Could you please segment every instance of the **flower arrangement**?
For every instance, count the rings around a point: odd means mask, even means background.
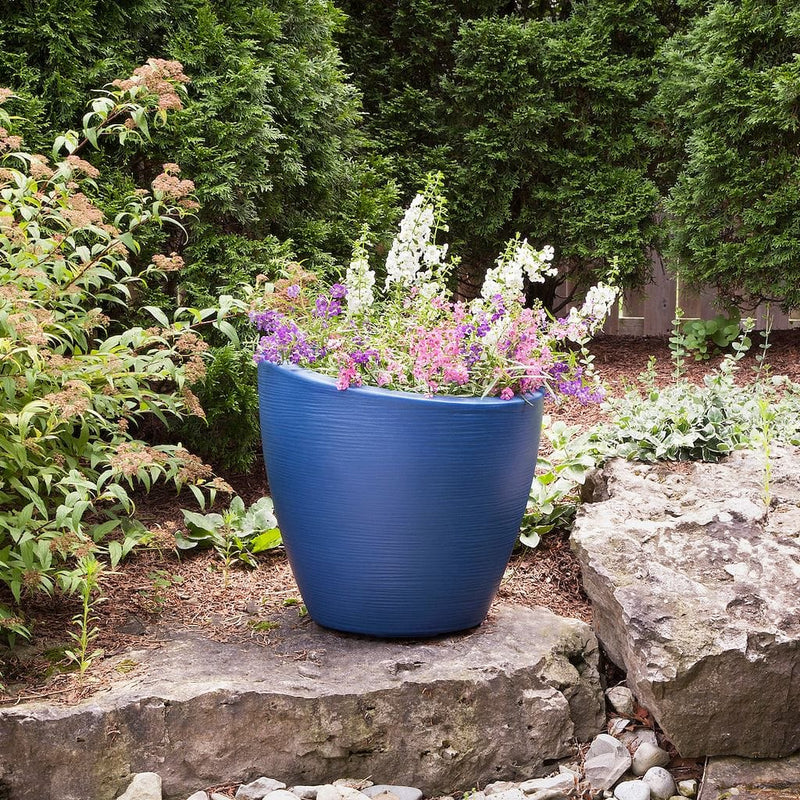
[[[590,289],[580,310],[573,308],[567,317],[555,319],[540,306],[524,307],[524,281],[541,282],[555,273],[552,246],[537,250],[524,239],[513,239],[486,274],[480,297],[466,303],[448,300],[448,280],[456,261],[448,257],[447,244],[436,244],[437,232],[447,230],[444,220],[445,203],[439,192],[441,176],[431,178],[425,191],[416,196],[405,213],[385,262],[385,280],[379,292],[376,275],[369,265],[366,234],[355,244],[353,257],[341,281],[317,290],[317,277],[293,264],[284,278],[269,287],[265,310],[250,312],[260,334],[254,360],[295,364],[335,378],[338,389],[367,385],[428,395],[497,396],[505,400],[546,387],[549,393],[574,396],[582,403],[601,401],[604,396],[583,346],[602,324],[618,293],[614,286],[602,283]]]

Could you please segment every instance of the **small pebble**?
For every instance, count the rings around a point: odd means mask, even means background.
[[[630,689],[624,686],[616,686],[606,690],[605,695],[613,709],[618,713],[627,716],[633,716],[635,709],[635,701],[634,696]]]
[[[318,787],[317,791],[316,800],[341,800],[341,797],[339,793],[338,787],[331,784],[325,784]]]
[[[696,797],[698,786],[697,780],[693,779],[688,779],[677,782],[678,794],[686,798],[692,799]]]
[[[204,791],[197,791],[187,798],[187,800],[210,800],[209,795]]]
[[[564,793],[573,789],[575,785],[575,774],[570,771],[566,771],[547,778],[532,779],[519,784],[519,789],[528,796],[528,800],[532,797],[538,798],[539,794],[543,792],[556,790]]]
[[[162,782],[161,778],[158,774],[151,772],[142,772],[134,775],[132,780],[125,792],[120,796],[119,800],[162,800]]]
[[[286,788],[286,784],[268,777],[262,776],[251,782],[240,786],[235,795],[236,800],[261,800],[275,790],[282,790]],[[280,800],[278,797],[273,800]],[[282,800],[288,800],[286,797]]]
[[[669,798],[676,794],[677,788],[674,780],[671,775],[665,768],[655,766],[649,769],[641,779],[650,786],[651,800],[669,800]]]
[[[508,789],[504,791],[498,792],[490,796],[494,800],[526,800],[526,795],[518,788],[514,788],[512,789]]]
[[[312,786],[297,785],[297,786],[291,787],[290,791],[302,800],[316,800],[318,788],[320,787],[316,785]]]
[[[384,795],[390,795],[400,800],[422,800],[423,794],[418,788],[399,785],[376,784],[372,786],[364,788],[361,793],[373,798]]]
[[[643,742],[633,754],[632,765],[632,771],[634,775],[643,776],[651,767],[666,767],[670,760],[669,754],[661,748],[653,745],[647,742]]]
[[[614,788],[614,797],[618,800],[650,800],[650,787],[642,781],[638,780],[633,780],[620,783]]]
[[[487,785],[484,790],[485,795],[489,796],[509,789],[518,788],[522,788],[522,785],[516,783],[511,781],[497,781]]]

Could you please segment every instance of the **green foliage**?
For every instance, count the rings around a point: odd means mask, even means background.
[[[239,0],[235,4],[221,0],[131,0],[122,4],[80,0],[68,5],[21,0],[5,9],[0,19],[0,85],[9,85],[35,103],[37,127],[35,144],[42,147],[55,131],[75,125],[89,90],[127,72],[150,56],[180,60],[190,75],[191,108],[172,115],[168,125],[155,133],[146,153],[131,146],[107,155],[102,181],[143,183],[157,173],[163,161],[177,161],[195,184],[201,207],[188,243],[180,236],[161,236],[144,245],[169,253],[176,250],[188,263],[180,285],[169,285],[168,297],[180,288],[181,298],[194,305],[208,306],[217,294],[270,269],[273,257],[294,255],[325,267],[332,256],[344,257],[363,220],[376,228],[395,204],[395,188],[385,177],[388,167],[359,132],[359,99],[346,79],[333,37],[343,17],[329,0]]]
[[[406,1],[392,4],[342,3],[350,18],[342,38],[344,55],[364,96],[369,131],[395,163],[404,189],[418,184],[425,170],[443,169],[452,188],[451,225],[454,244],[464,258],[460,278],[477,287],[500,245],[519,231],[541,243],[559,243],[558,266],[586,286],[617,256],[625,285],[640,283],[647,267],[646,246],[654,237],[652,218],[660,197],[652,178],[652,153],[643,108],[658,86],[651,59],[671,31],[684,23],[685,13],[671,2],[599,0],[567,3],[455,3],[433,0],[422,3]]]
[[[533,482],[527,511],[523,520],[520,542],[527,547],[536,548],[542,536],[556,529],[562,530],[571,528],[580,499],[580,492],[589,472],[602,463],[608,452],[608,448],[593,429],[584,430],[579,426],[570,426],[560,420],[553,422],[547,416],[543,421],[542,432],[551,447],[547,457],[540,456],[537,461],[537,473]]]
[[[181,222],[195,205],[188,184],[177,179],[174,166],[154,179],[151,191],[141,190],[130,196],[111,222],[92,201],[100,176],[96,168],[77,154],[106,140],[146,139],[154,122],[163,122],[166,112],[158,105],[164,97],[177,97],[181,84],[180,65],[151,62],[139,73],[160,80],[158,93],[137,85],[116,88],[93,100],[80,134],[72,130],[56,138],[51,165],[43,154],[24,152],[12,131],[15,120],[0,106],[0,151],[5,150],[0,178],[0,580],[8,586],[17,605],[31,592],[79,589],[80,558],[104,554],[114,566],[134,545],[144,527],[132,518],[131,489],[165,482],[213,492],[218,484],[207,466],[181,446],[150,446],[134,436],[135,428],[153,418],[163,422],[199,409],[188,387],[188,376],[203,374],[202,343],[191,327],[202,323],[228,333],[227,315],[245,306],[224,296],[218,309],[181,309],[171,322],[159,308],[146,309],[160,325],[152,328],[113,326],[105,310],[126,310],[138,287],[160,279],[180,266],[180,259],[161,257],[137,275],[129,261],[140,252],[139,235],[144,229],[169,225],[182,232]],[[0,611],[0,625],[13,633],[25,634],[17,613]],[[0,100],[18,102],[4,93]]]
[[[65,651],[66,658],[77,666],[81,677],[97,657],[102,656],[102,650],[95,650],[90,653],[89,648],[98,635],[98,630],[94,624],[93,607],[104,599],[95,596],[99,589],[103,568],[101,563],[93,556],[89,555],[80,559],[72,578],[75,585],[80,594],[82,602],[82,609],[73,619],[73,624],[77,627],[77,631],[70,631],[70,636],[75,643],[75,649]]]
[[[706,320],[698,319],[685,321],[683,327],[685,347],[694,357],[697,361],[705,360],[730,346],[740,336],[740,320],[719,315],[714,318]],[[748,348],[750,342],[743,342]]]
[[[644,393],[635,390],[608,402],[612,423],[605,425],[599,434],[609,447],[612,455],[648,462],[661,460],[682,461],[692,460],[717,461],[739,448],[762,445],[764,421],[763,403],[765,398],[775,413],[769,429],[769,440],[795,444],[800,442],[800,387],[779,380],[772,383],[758,382],[753,386],[740,387],[735,380],[738,364],[747,348],[745,331],[733,345],[734,352],[726,355],[718,368],[706,376],[700,387],[680,377],[674,384],[661,389],[656,389],[652,361],[648,372],[642,378]]]
[[[260,446],[260,430],[258,418],[257,372],[251,353],[240,347],[227,345],[220,348],[211,348],[204,378],[192,387],[205,413],[205,420],[194,415],[172,425],[175,435],[190,449],[221,468],[243,473],[251,467]]]
[[[253,555],[279,546],[282,542],[270,497],[264,497],[247,509],[242,499],[237,496],[232,499],[229,509],[221,514],[215,513],[204,514],[183,510],[187,531],[176,535],[177,547],[181,550],[202,549],[213,547],[224,561],[226,568],[236,559],[251,567],[258,566]]]
[[[677,176],[667,207],[670,252],[682,277],[694,285],[710,284],[736,304],[769,297],[787,308],[800,306],[800,187],[797,176],[800,165],[800,127],[797,110],[800,63],[800,11],[795,0],[715,0],[685,34],[673,37],[663,51],[664,77],[656,102],[662,125],[669,133],[673,157],[671,172]]]

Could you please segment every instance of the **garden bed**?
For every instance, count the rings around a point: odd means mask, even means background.
[[[161,623],[195,628],[220,641],[245,640],[269,647],[276,620],[287,613],[305,614],[301,599],[281,549],[259,556],[259,569],[233,568],[226,572],[213,551],[178,558],[174,546],[174,533],[182,524],[181,508],[194,506],[188,492],[178,497],[161,488],[137,498],[137,515],[153,532],[152,540],[104,578],[102,585],[103,602],[96,606],[98,637],[92,649],[101,648],[105,657],[136,647],[158,646],[154,632]],[[7,688],[0,701],[8,703],[31,698],[47,698],[55,702],[74,702],[106,686],[121,669],[109,667],[106,658],[97,657],[82,679],[65,664],[64,649],[71,644],[66,632],[79,607],[76,599],[40,598],[28,607],[34,627],[34,641],[4,654],[2,669]],[[565,535],[551,535],[534,551],[527,550],[514,554],[494,605],[544,606],[560,615],[591,621],[591,608],[581,587],[579,569]],[[666,339],[619,337],[599,339],[592,347],[597,368],[614,395],[633,385],[652,355],[656,357],[655,372],[659,386],[673,380],[669,349]],[[800,331],[774,332],[767,358],[772,373],[800,381]],[[247,504],[269,492],[261,464],[248,476],[226,476]],[[549,410],[553,417],[586,427],[604,416],[600,407],[565,406]],[[686,363],[689,377],[698,382],[718,361]],[[738,380],[746,382],[752,377],[753,352],[741,361]],[[680,464],[665,467],[682,469]]]

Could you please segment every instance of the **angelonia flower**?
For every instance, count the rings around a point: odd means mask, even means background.
[[[375,274],[370,268],[364,243],[360,239],[354,249],[353,257],[347,269],[344,282],[347,292],[346,298],[348,314],[357,314],[370,308],[374,301]]]
[[[367,385],[431,395],[492,396],[507,400],[545,388],[552,394],[570,397],[582,403],[600,402],[604,395],[587,359],[571,343],[584,344],[600,327],[618,295],[616,287],[604,282],[590,289],[581,307],[556,320],[539,305],[527,309],[524,304],[525,282],[538,283],[555,274],[553,247],[538,249],[519,237],[511,241],[486,275],[480,297],[468,302],[452,302],[447,294],[448,274],[453,265],[446,246],[434,242],[437,228],[443,231],[443,200],[435,194],[436,185],[415,197],[403,218],[385,262],[386,280],[382,293],[376,290],[376,276],[369,264],[366,232],[354,245],[353,255],[342,280],[312,295],[298,283],[263,298],[267,309],[250,313],[260,334],[255,359],[308,367],[331,377],[340,390]]]
[[[554,256],[554,249],[548,245],[538,252],[528,243],[527,239],[517,240],[512,241],[504,253],[499,256],[496,262],[497,266],[488,270],[481,291],[481,296],[487,300],[497,295],[513,300],[523,293],[525,276],[533,283],[544,282],[546,277],[555,275],[557,271],[555,267],[548,267]]]
[[[446,245],[439,247],[430,240],[435,222],[435,208],[427,202],[424,195],[418,193],[405,213],[386,260],[386,281],[385,286],[387,290],[393,284],[409,287],[417,282],[418,274],[423,265],[427,267],[436,267],[444,262],[447,249]]]

